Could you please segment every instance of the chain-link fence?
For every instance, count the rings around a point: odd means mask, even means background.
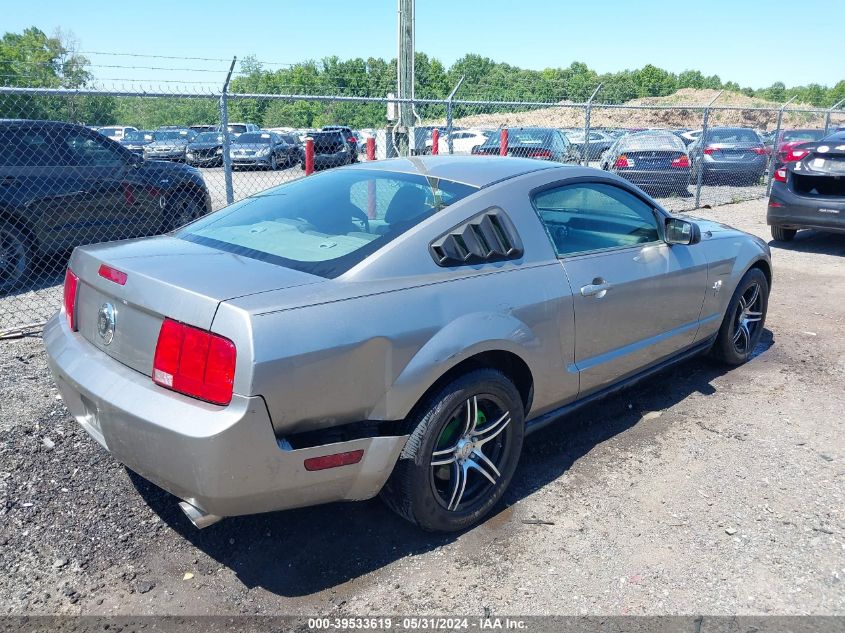
[[[743,108],[711,104],[673,105],[611,105],[590,101],[582,104],[421,98],[413,101],[366,97],[214,93],[203,94],[126,91],[0,88],[0,334],[38,326],[60,307],[66,259],[74,246],[159,234],[260,191],[302,177],[313,171],[357,162],[413,154],[506,155],[586,165],[612,172],[642,187],[670,211],[683,211],[765,196],[773,171],[792,143],[818,137],[845,124],[845,112],[838,110]],[[409,129],[391,124],[389,114],[410,103],[415,125]],[[117,120],[120,124],[94,127],[103,120]]]

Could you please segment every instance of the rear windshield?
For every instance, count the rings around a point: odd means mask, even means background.
[[[755,131],[748,129],[719,129],[717,130],[712,130],[708,132],[708,141],[712,143],[761,143],[760,139]]]
[[[247,126],[244,124],[227,124],[227,130],[231,133],[235,133],[239,134],[244,132],[247,130]]]
[[[819,140],[824,137],[824,130],[788,130],[783,133],[783,141],[787,142],[796,141],[812,141]]]
[[[685,144],[676,136],[670,133],[662,132],[652,133],[644,132],[627,135],[619,140],[619,149],[624,151],[647,150],[664,150],[685,151]]]
[[[477,191],[473,186],[411,174],[390,173],[360,169],[340,169],[301,179],[269,190],[208,215],[178,231],[175,236],[186,240],[328,278],[338,276],[406,231],[447,206]]]

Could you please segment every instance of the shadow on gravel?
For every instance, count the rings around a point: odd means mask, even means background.
[[[793,241],[789,242],[776,241],[774,240],[769,241],[769,246],[773,249],[809,253],[845,256],[845,236],[840,234],[828,233],[811,230],[802,230],[797,233]]]
[[[177,499],[131,471],[130,479],[143,498],[173,530],[220,563],[232,569],[247,587],[259,586],[275,594],[290,597],[305,596],[344,584],[405,557],[427,552],[455,540],[459,535],[442,535],[423,532],[396,516],[376,499],[364,502],[335,504],[245,517],[232,517],[201,531],[194,528],[177,507]],[[556,422],[526,439],[519,468],[505,497],[505,505],[510,506],[556,479],[596,446],[637,425],[645,412],[665,410],[694,393],[713,395],[716,391],[711,382],[729,369],[704,359],[692,359],[641,384],[585,408]],[[480,530],[517,529],[518,525],[508,525],[506,509],[501,508]],[[754,357],[769,349],[773,343],[772,333],[766,329]],[[556,516],[539,518],[554,521]]]

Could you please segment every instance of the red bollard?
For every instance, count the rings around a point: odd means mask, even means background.
[[[305,138],[305,175],[311,175],[314,171],[314,143],[313,138]]]
[[[371,161],[375,160],[375,137],[370,137],[366,139],[366,152],[367,160]]]
[[[508,152],[508,128],[502,128],[500,132],[500,150],[499,152],[500,156],[507,156]]]
[[[439,155],[439,130],[435,128],[432,130],[431,139],[432,140],[431,153],[433,155]]]

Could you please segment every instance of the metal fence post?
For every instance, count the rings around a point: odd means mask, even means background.
[[[447,97],[446,106],[446,118],[447,138],[448,154],[453,154],[452,126],[453,114],[453,100],[456,93],[464,81],[465,76],[462,76]]]
[[[230,153],[230,133],[228,127],[228,89],[232,73],[234,69],[237,57],[234,57],[226,77],[220,99],[220,109],[221,131],[223,137],[222,152],[225,187],[227,204],[232,204],[234,201],[234,195],[232,177],[232,167]]]
[[[767,170],[766,195],[768,196],[770,193],[775,170],[776,160],[783,115],[785,111],[786,106],[796,99],[797,95],[791,98],[782,105],[778,112],[776,129],[772,143],[772,149],[769,158],[769,164]]]
[[[701,190],[703,175],[703,143],[705,142],[708,126],[710,109],[713,104],[724,92],[720,91],[705,108],[703,116],[702,127],[702,131],[699,144],[699,159],[696,168],[696,188],[694,208],[699,208],[700,204]]]
[[[825,124],[824,131],[826,136],[828,133],[830,125],[830,121],[832,112],[836,110],[845,103],[845,99],[842,99],[826,111],[825,116]]]
[[[590,122],[592,102],[596,95],[602,87],[604,83],[599,83],[586,103],[585,112],[585,117],[584,138],[582,146],[582,163],[585,167],[589,165],[589,142],[588,144],[590,129]]]

